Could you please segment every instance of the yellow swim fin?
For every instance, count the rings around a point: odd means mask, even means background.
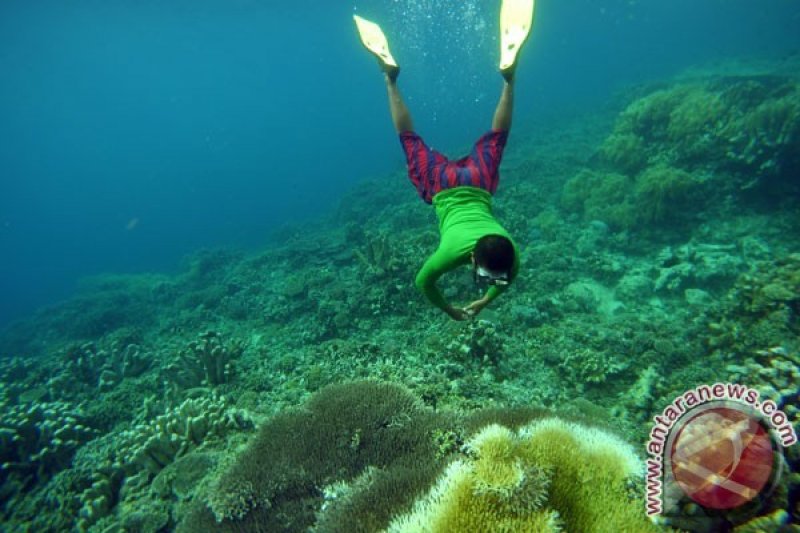
[[[353,15],[363,45],[374,55],[377,57],[382,69],[394,79],[399,71],[399,67],[390,52],[388,42],[380,26],[357,15]]]
[[[513,69],[519,52],[529,35],[533,21],[535,0],[503,0],[500,17],[501,39],[501,51],[500,70],[505,71]]]

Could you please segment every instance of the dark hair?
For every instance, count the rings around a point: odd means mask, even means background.
[[[515,257],[515,251],[513,245],[509,239],[501,235],[492,234],[482,236],[477,242],[474,249],[474,255],[476,263],[480,266],[493,272],[502,273],[507,273],[510,279]]]

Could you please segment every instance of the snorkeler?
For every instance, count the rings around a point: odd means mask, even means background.
[[[423,200],[434,206],[439,220],[440,240],[438,248],[426,261],[416,277],[415,284],[431,303],[456,320],[465,320],[475,316],[508,287],[519,271],[519,253],[509,234],[494,218],[491,208],[491,199],[497,188],[499,179],[498,169],[511,125],[513,102],[514,78],[518,54],[529,34],[533,17],[534,0],[504,0],[501,10],[501,51],[500,72],[504,79],[504,86],[494,114],[490,131],[479,138],[468,156],[452,161],[428,147],[414,129],[410,113],[401,97],[397,84],[400,69],[390,52],[386,38],[379,26],[360,17],[354,16],[362,42],[377,58],[385,77],[392,119],[406,156],[410,180]],[[435,283],[445,273],[471,263],[476,284],[489,287],[484,296],[462,308],[449,305]]]

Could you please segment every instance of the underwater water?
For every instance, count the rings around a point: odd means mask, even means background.
[[[757,531],[800,530],[800,454],[789,438],[799,418],[800,341],[800,11],[793,0],[676,2],[541,0],[516,72],[514,122],[503,156],[492,212],[517,245],[519,272],[509,289],[468,321],[452,321],[415,287],[415,277],[440,240],[437,216],[409,184],[404,154],[391,123],[382,73],[359,41],[352,15],[379,22],[401,67],[398,85],[425,142],[456,159],[488,130],[504,82],[498,73],[500,1],[362,0],[351,2],[174,1],[28,2],[9,0],[0,4],[0,474],[0,531]],[[758,402],[713,403],[711,426],[675,426],[667,450],[653,451],[654,427],[672,416],[676,399],[717,383],[742,384]],[[482,296],[467,265],[443,276],[438,284],[446,301],[461,307]],[[662,517],[651,521],[644,512],[653,500],[652,458],[670,458]],[[730,434],[731,413],[753,421],[767,433]],[[736,485],[698,484],[697,465],[736,480]],[[716,510],[715,501],[749,494],[732,509]],[[697,453],[698,433],[719,438]]]

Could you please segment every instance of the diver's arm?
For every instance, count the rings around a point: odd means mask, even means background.
[[[426,262],[415,278],[415,284],[418,290],[420,290],[432,304],[456,320],[465,320],[469,315],[462,309],[454,307],[447,302],[436,284],[439,277],[450,269],[446,267],[443,255],[437,250]]]
[[[439,276],[432,275],[423,269],[417,276],[415,282],[417,289],[424,294],[427,299],[435,306],[440,309],[453,318],[457,319],[458,310],[449,304],[445,299],[441,292],[435,284]]]
[[[488,296],[485,295],[483,298],[474,301],[465,307],[464,310],[468,316],[473,317],[477,316],[481,311],[489,302]]]
[[[492,301],[506,290],[508,286],[500,286],[492,285],[487,291],[485,295],[481,298],[472,302],[464,308],[464,312],[470,317],[475,317]]]
[[[486,305],[495,299],[501,294],[507,290],[508,285],[502,286],[492,285],[487,291],[483,299]]]

